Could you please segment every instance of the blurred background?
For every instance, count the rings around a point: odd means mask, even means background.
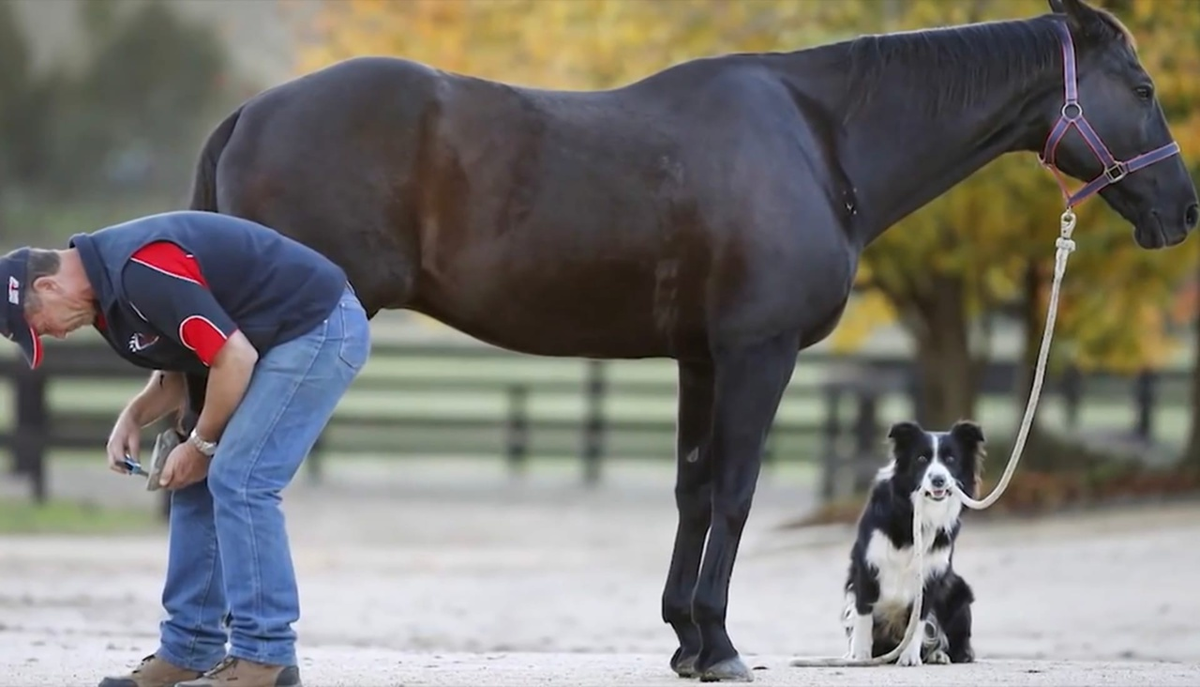
[[[354,647],[324,662],[333,670],[367,660],[366,647],[405,651],[651,652],[662,675],[675,640],[657,616],[674,530],[675,367],[668,360],[606,361],[537,358],[496,350],[412,313],[383,312],[373,321],[374,353],[283,501],[303,592],[303,647]],[[355,54],[390,54],[481,77],[546,88],[589,89],[621,85],[684,59],[735,51],[785,51],[865,33],[1041,14],[1046,0],[2,0],[0,9],[0,251],[23,245],[63,246],[69,235],[148,213],[186,207],[199,145],[230,108],[265,88]],[[1080,210],[1042,401],[1015,480],[996,507],[975,513],[955,560],[979,595],[976,636],[981,657],[1196,660],[1200,510],[1199,240],[1157,253],[1137,249],[1127,226],[1095,199]],[[866,480],[886,459],[883,439],[891,422],[914,418],[935,429],[967,417],[982,422],[989,444],[987,490],[1003,470],[1027,399],[1051,278],[1062,201],[1053,177],[1030,154],[997,161],[894,228],[866,251],[852,306],[831,338],[803,354],[779,412],[733,581],[729,623],[741,651],[835,655],[843,650],[839,619],[844,563]],[[103,447],[118,412],[147,376],[119,359],[89,330],[48,344],[43,368],[30,373],[11,346],[0,346],[0,653],[0,674],[23,684],[65,684],[53,670],[109,670],[145,654],[154,640],[165,557],[165,501],[140,479],[107,472]],[[1196,0],[1098,0],[1131,28],[1185,158],[1200,177],[1200,5]],[[406,683],[424,662],[376,657]],[[157,426],[143,434],[142,457],[152,448]]]

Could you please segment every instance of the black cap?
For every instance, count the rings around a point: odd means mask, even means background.
[[[42,360],[42,347],[40,339],[26,320],[24,311],[26,294],[28,286],[26,279],[29,248],[20,248],[0,258],[0,277],[7,285],[7,295],[5,303],[0,309],[0,334],[17,343],[31,368],[37,368]]]

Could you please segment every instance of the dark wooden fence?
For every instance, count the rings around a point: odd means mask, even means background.
[[[386,368],[388,360],[420,358],[444,363],[490,360],[504,366],[531,358],[485,346],[446,346],[375,343],[368,368],[349,392],[378,398],[369,411],[336,412],[308,462],[309,479],[320,480],[325,453],[371,453],[394,456],[452,453],[502,457],[516,474],[526,469],[530,455],[575,455],[581,462],[583,478],[589,485],[600,481],[603,458],[613,455],[671,460],[674,450],[674,414],[624,417],[612,411],[628,398],[655,398],[674,407],[675,379],[644,380],[611,374],[613,363],[581,360],[583,373],[576,378],[540,378],[518,375],[421,375],[419,379],[367,372],[373,368]],[[881,403],[900,394],[911,408],[920,393],[909,360],[804,354],[784,401],[820,402],[822,409],[818,417],[802,420],[780,416],[773,428],[767,455],[768,466],[778,459],[816,461],[821,468],[820,493],[826,499],[864,484],[879,464],[885,419],[880,417]],[[111,406],[85,411],[55,408],[48,391],[52,385],[109,382],[138,383],[148,373],[126,364],[101,343],[55,345],[40,370],[32,371],[14,357],[0,361],[0,375],[11,384],[15,414],[11,429],[0,434],[0,446],[11,452],[13,473],[28,478],[34,500],[45,501],[49,492],[46,475],[47,452],[59,449],[103,450],[115,416],[126,399],[114,396]],[[1188,381],[1185,373],[1146,372],[1133,377],[1065,375],[1047,378],[1043,399],[1058,396],[1065,404],[1068,425],[1077,424],[1083,397],[1122,398],[1134,410],[1126,436],[1150,443],[1154,438],[1160,384],[1170,383],[1176,404]],[[496,410],[471,416],[395,410],[391,401],[430,390],[464,399],[497,398]],[[982,380],[982,394],[1011,396],[1014,365],[996,361],[986,368]],[[539,414],[530,410],[531,398],[546,395],[579,400],[580,413]]]

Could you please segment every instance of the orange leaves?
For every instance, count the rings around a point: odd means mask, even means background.
[[[327,0],[312,25],[319,38],[305,49],[299,71],[308,71],[340,59],[363,54],[389,54],[417,60],[442,69],[532,86],[575,89],[607,88],[631,82],[679,61],[723,52],[785,50],[822,40],[823,25],[815,19],[840,3],[724,0],[403,0]]]

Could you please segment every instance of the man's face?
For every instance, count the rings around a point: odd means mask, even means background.
[[[89,297],[71,293],[55,276],[44,276],[37,279],[32,286],[33,293],[26,306],[25,315],[30,326],[39,337],[47,335],[62,339],[72,332],[93,322],[96,315],[94,306]]]

